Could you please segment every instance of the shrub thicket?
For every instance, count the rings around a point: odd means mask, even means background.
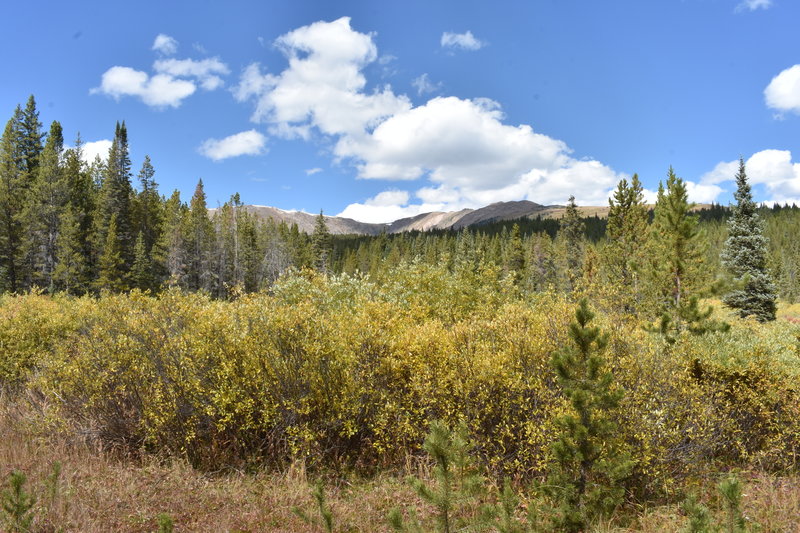
[[[549,447],[558,434],[557,421],[570,410],[550,365],[551,357],[567,342],[574,304],[561,295],[546,292],[523,297],[491,271],[451,274],[444,268],[413,264],[399,267],[393,281],[380,284],[347,276],[328,278],[306,273],[282,279],[271,293],[249,294],[228,302],[171,290],[154,297],[136,292],[93,299],[33,295],[2,298],[0,381],[39,389],[55,409],[48,412],[58,422],[108,443],[188,457],[195,465],[208,467],[249,462],[280,464],[300,458],[310,464],[337,464],[369,469],[401,464],[409,450],[419,450],[431,421],[466,422],[482,462],[493,473],[535,478],[546,471]],[[636,464],[627,486],[639,498],[679,491],[683,478],[700,472],[709,461],[756,464],[773,469],[795,464],[800,446],[800,405],[795,390],[799,372],[797,327],[786,322],[759,324],[733,319],[733,329],[698,337],[684,333],[670,344],[613,314],[600,313],[595,321],[608,335],[608,368],[625,395],[612,419]]]

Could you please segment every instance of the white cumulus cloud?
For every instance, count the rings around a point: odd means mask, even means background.
[[[443,48],[456,48],[466,50],[477,50],[483,47],[485,43],[476,38],[471,31],[467,31],[464,33],[460,33],[444,32],[441,37],[440,43]]]
[[[764,91],[765,98],[767,106],[782,112],[792,112],[800,114],[800,63],[784,70],[772,79]]]
[[[91,89],[89,94],[102,94],[117,99],[127,96],[138,97],[147,105],[156,108],[179,107],[184,100],[196,92],[198,86],[206,90],[214,90],[225,84],[220,76],[230,73],[228,67],[217,58],[210,58],[199,60],[170,58],[155,60],[152,74],[125,66],[113,66],[102,74],[100,86]],[[169,36],[160,33],[153,45],[153,49],[165,55],[171,54],[176,50],[177,42]]]
[[[277,75],[262,73],[258,63],[246,67],[239,86],[233,91],[238,100],[256,99],[256,108],[252,118],[256,122],[265,121],[277,126],[273,131],[284,136],[308,138],[305,132],[312,125],[327,135],[362,133],[385,118],[411,106],[407,97],[395,95],[388,86],[368,93],[363,92],[367,82],[360,69],[377,59],[377,50],[370,36],[353,31],[348,16],[329,23],[319,22],[295,30],[277,39],[276,44],[289,61],[289,68]]]
[[[178,42],[172,37],[165,34],[159,34],[155,39],[151,49],[165,55],[172,55],[177,52]]]
[[[763,185],[768,197],[764,200],[768,203],[781,203],[794,201],[800,197],[800,162],[792,162],[792,153],[788,150],[767,149],[758,152],[749,157],[745,162],[745,168],[748,180],[753,185]],[[701,177],[701,185],[721,183],[725,181],[733,182],[739,167],[739,160],[721,162],[716,165],[715,169]]]
[[[104,140],[83,143],[81,147],[82,152],[81,157],[83,161],[90,164],[90,163],[94,162],[95,158],[99,156],[101,160],[106,160],[113,141],[104,139]]]
[[[369,89],[363,69],[378,60],[379,55],[372,36],[352,30],[349,17],[329,22],[317,22],[290,32],[275,41],[289,63],[283,71],[271,73],[254,63],[245,69],[233,94],[238,100],[254,102],[253,121],[266,123],[271,133],[288,138],[310,139],[319,134],[331,143],[333,155],[339,163],[355,165],[359,178],[417,182],[416,191],[390,191],[347,207],[342,214],[361,220],[381,221],[433,210],[450,210],[482,206],[493,202],[525,199],[546,204],[564,204],[572,193],[581,204],[604,204],[622,175],[598,161],[575,159],[566,143],[535,131],[529,124],[508,124],[500,104],[488,98],[435,97],[414,108],[407,96],[396,94],[388,85]]]
[[[209,139],[203,142],[198,150],[203,155],[215,161],[243,155],[257,155],[264,152],[266,143],[266,137],[255,130],[249,130],[226,137],[222,139]]]
[[[101,85],[91,90],[92,94],[100,93],[118,99],[124,96],[138,96],[146,105],[154,107],[178,107],[184,99],[193,94],[196,89],[195,84],[190,81],[175,78],[165,74],[157,74],[151,77],[147,73],[123,66],[113,66],[102,75]]]

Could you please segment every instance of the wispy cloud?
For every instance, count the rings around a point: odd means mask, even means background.
[[[445,32],[442,34],[440,43],[443,48],[449,48],[475,51],[482,48],[486,43],[476,38],[471,31],[467,31],[464,33],[458,34],[460,33]]]
[[[177,52],[178,42],[171,36],[164,34],[159,34],[155,39],[151,49],[165,55],[172,55]]]
[[[754,11],[760,9],[766,9],[771,8],[773,4],[772,0],[742,0],[736,7],[734,11],[738,13],[748,11]]]
[[[314,167],[316,168],[313,168],[305,170],[306,175],[313,175],[323,171],[323,169],[318,167]]]
[[[431,82],[427,73],[423,73],[423,74],[412,81],[412,86],[416,88],[418,95],[421,95],[437,91],[441,89],[442,83],[435,83]]]

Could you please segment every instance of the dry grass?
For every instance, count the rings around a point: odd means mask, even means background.
[[[316,530],[302,521],[291,511],[297,505],[313,513],[309,476],[301,465],[295,465],[282,472],[203,474],[179,460],[159,461],[154,458],[131,458],[106,450],[42,434],[41,428],[32,427],[29,408],[0,395],[0,474],[4,482],[11,470],[19,469],[28,475],[27,487],[37,495],[35,531],[126,532],[157,531],[157,516],[165,512],[173,518],[176,531],[219,532],[307,532]],[[423,515],[427,513],[400,475],[353,482],[328,480],[326,492],[335,517],[338,531],[369,532],[389,531],[385,518],[392,507],[415,508]],[[744,507],[747,514],[763,526],[763,532],[800,532],[800,476],[778,477],[755,473],[747,476]],[[626,529],[609,523],[598,527],[601,532],[664,532],[681,530],[686,522],[677,505],[641,510]],[[56,461],[62,465],[58,493],[48,496],[47,481]],[[405,470],[425,476],[424,468],[410,463]],[[712,509],[717,505],[712,489],[706,496]],[[625,517],[618,517],[617,524],[625,521]]]

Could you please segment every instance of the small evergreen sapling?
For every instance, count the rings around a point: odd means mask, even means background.
[[[589,325],[594,316],[584,298],[580,303],[569,331],[572,345],[554,355],[552,363],[563,391],[572,410],[559,418],[560,435],[552,448],[553,460],[544,491],[557,505],[553,526],[559,531],[574,532],[584,531],[595,517],[607,514],[622,502],[624,491],[620,482],[631,473],[632,462],[624,444],[617,439],[617,426],[610,414],[618,408],[623,392],[614,386],[612,373],[606,369],[602,354],[607,344],[607,336]]]
[[[313,489],[312,494],[315,502],[319,517],[310,515],[298,507],[293,507],[292,511],[307,524],[323,528],[326,533],[333,533],[334,529],[334,521],[332,511],[326,500],[323,483],[319,480]]]
[[[436,461],[433,471],[435,485],[428,485],[421,480],[414,478],[410,482],[421,499],[436,508],[435,529],[425,528],[414,515],[406,522],[397,508],[388,515],[390,524],[396,531],[409,533],[435,531],[439,533],[452,533],[477,524],[470,524],[464,511],[484,490],[484,478],[470,456],[471,445],[465,423],[460,424],[455,431],[451,431],[444,422],[436,421],[431,424],[430,432],[422,448]],[[483,517],[479,516],[478,521]]]
[[[37,499],[31,494],[26,491],[24,486],[27,479],[24,473],[17,471],[13,471],[10,475],[8,488],[2,492],[0,501],[5,518],[5,522],[9,532],[16,533],[25,533],[30,532],[35,516],[32,511]]]

